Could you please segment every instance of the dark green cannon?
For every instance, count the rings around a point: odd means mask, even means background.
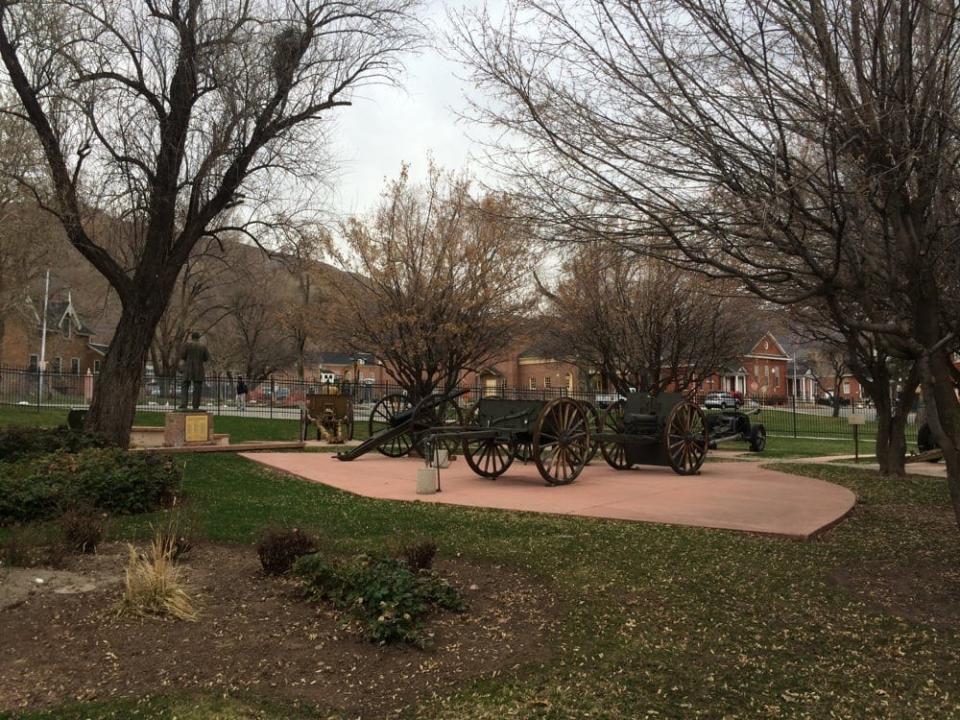
[[[397,393],[387,395],[374,406],[368,422],[369,437],[363,443],[347,451],[336,453],[337,460],[350,461],[374,450],[389,457],[403,457],[413,451],[425,456],[424,437],[431,428],[462,424],[462,413],[455,400],[466,393],[466,388],[453,391],[428,395],[415,404],[411,403],[405,394]]]
[[[707,421],[701,408],[678,393],[664,393],[654,396],[643,393],[632,393],[606,407],[601,421],[602,429],[595,437],[604,458],[611,467],[622,471],[637,465],[669,466],[679,475],[690,475],[698,473],[705,459],[709,443]]]

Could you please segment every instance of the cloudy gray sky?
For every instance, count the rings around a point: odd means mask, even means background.
[[[457,119],[457,111],[464,108],[463,95],[466,84],[458,78],[466,74],[460,66],[446,59],[438,48],[444,43],[438,36],[421,54],[407,58],[406,71],[400,87],[368,87],[338,119],[336,153],[340,163],[330,209],[341,215],[369,211],[377,201],[386,177],[396,177],[404,161],[411,163],[411,174],[416,180],[423,177],[429,155],[445,169],[467,169],[482,177],[481,169],[470,162],[471,156],[480,154],[469,138],[479,136],[480,129]],[[454,2],[426,0],[424,19],[440,35],[448,28],[447,8],[481,7],[481,0],[458,0]],[[506,4],[503,0],[489,0],[486,4],[496,13]]]

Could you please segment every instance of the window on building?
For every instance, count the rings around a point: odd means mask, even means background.
[[[551,378],[548,376],[544,378],[544,382],[543,385],[545,389],[549,389],[552,387]]]
[[[80,375],[80,358],[71,358],[71,373],[75,375]]]
[[[61,373],[63,365],[61,356],[58,356],[54,358],[51,368],[51,371],[55,373]]]
[[[37,371],[39,364],[39,359],[38,355],[32,354],[29,357],[29,371]]]
[[[574,384],[574,377],[572,373],[567,373],[566,378],[566,386],[568,391],[572,393],[575,389]]]
[[[529,380],[529,389],[532,390],[536,390],[537,388],[537,382],[535,377],[530,377]]]
[[[842,387],[842,391],[844,395],[849,395],[850,393],[850,383],[848,382],[844,382]]]
[[[94,361],[94,372],[95,374],[99,374],[101,370],[101,361],[98,359]]]

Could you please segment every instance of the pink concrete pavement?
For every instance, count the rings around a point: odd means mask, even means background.
[[[424,466],[421,459],[390,459],[374,453],[346,463],[326,453],[243,453],[248,460],[312,481],[364,496],[381,499],[415,501],[727,529],[807,539],[843,518],[855,505],[855,495],[847,489],[827,482],[763,469],[758,464],[738,462],[705,463],[699,476],[680,477],[667,468],[646,467],[618,472],[595,460],[571,486],[546,487],[533,464],[516,463],[496,481],[475,476],[461,457],[441,472],[442,492],[430,495],[416,495],[416,470]]]

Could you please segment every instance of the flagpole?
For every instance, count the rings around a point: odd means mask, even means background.
[[[46,272],[45,289],[42,319],[42,330],[39,369],[38,367],[39,375],[38,397],[41,402],[43,397],[43,375],[46,363],[45,358],[48,306],[50,277],[50,272],[48,268]]]

